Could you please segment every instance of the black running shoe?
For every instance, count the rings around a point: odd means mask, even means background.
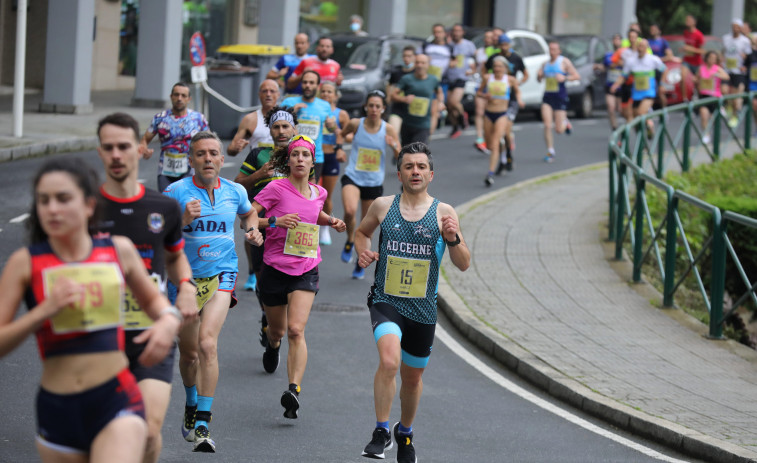
[[[485,186],[490,187],[494,184],[494,179],[492,175],[487,175],[484,180],[484,182]]]
[[[260,339],[260,343],[262,347],[267,348],[268,346],[267,328],[268,326],[267,319],[265,313],[262,314],[261,322]]]
[[[270,344],[266,346],[266,349],[263,355],[263,365],[266,372],[271,374],[275,372],[279,364],[280,358],[279,352],[281,345],[275,348],[271,347]]]
[[[362,452],[362,456],[375,459],[385,459],[385,450],[390,450],[393,446],[393,442],[389,430],[382,427],[376,427],[373,432],[372,439]]]
[[[216,446],[214,441],[210,437],[209,429],[206,426],[202,425],[197,427],[194,431],[196,438],[194,447],[193,452],[215,453]]]
[[[197,409],[197,406],[189,406],[185,405],[185,409],[181,432],[185,440],[189,442],[195,442],[195,437],[194,430],[196,418],[195,417]]]
[[[412,433],[409,435],[399,434],[399,421],[394,425],[393,430],[394,438],[397,443],[397,463],[417,463],[417,460],[414,447],[412,441],[413,437]]]
[[[502,162],[500,162],[497,169],[495,173],[497,176],[501,175],[504,170],[506,170],[506,164]]]
[[[507,161],[504,167],[506,171],[512,171],[513,169],[513,160],[511,156],[507,156]]]
[[[297,393],[288,389],[282,395],[280,402],[285,409],[283,416],[290,419],[297,419],[298,417],[299,402]]]

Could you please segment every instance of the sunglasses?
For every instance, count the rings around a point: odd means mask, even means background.
[[[383,91],[379,90],[374,90],[369,93],[368,92],[368,97],[374,96],[378,96],[382,98],[386,98],[386,94]]]
[[[289,143],[291,143],[301,139],[314,145],[315,145],[315,143],[311,138],[306,135],[297,135],[290,139]]]

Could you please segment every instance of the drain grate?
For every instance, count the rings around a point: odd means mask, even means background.
[[[367,311],[367,306],[363,305],[348,305],[328,303],[317,303],[313,305],[311,310],[319,312],[358,312]]]

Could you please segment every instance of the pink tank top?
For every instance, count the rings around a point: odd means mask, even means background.
[[[709,69],[706,65],[702,65],[699,69],[700,76],[699,85],[699,94],[715,97],[721,97],[721,79],[716,76],[718,67],[717,65],[712,65]]]

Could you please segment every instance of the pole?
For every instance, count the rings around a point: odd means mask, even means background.
[[[14,85],[13,112],[13,136],[19,138],[23,136],[24,89],[25,87],[25,64],[26,42],[27,4],[27,0],[18,0],[16,34],[15,66]]]

